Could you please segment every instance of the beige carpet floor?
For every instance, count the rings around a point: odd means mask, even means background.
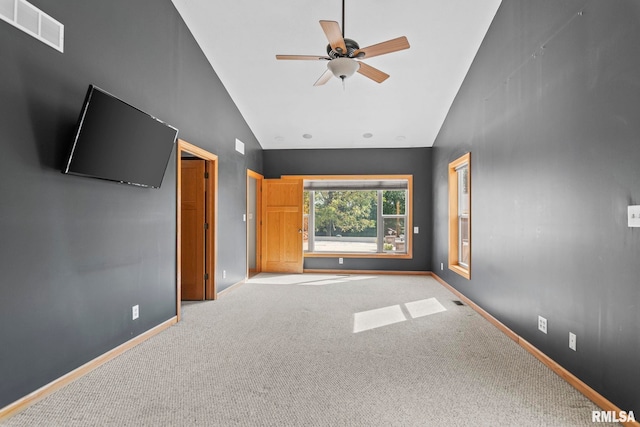
[[[260,275],[222,295],[218,301],[184,304],[182,321],[2,423],[7,426],[593,426],[591,415],[596,406],[470,308],[454,304],[456,297],[430,277],[413,276],[313,275]]]

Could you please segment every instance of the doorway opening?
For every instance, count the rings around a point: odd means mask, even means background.
[[[187,142],[179,139],[177,143],[176,166],[176,222],[176,255],[176,298],[177,304],[176,311],[178,322],[181,315],[181,305],[183,300],[213,300],[217,298],[215,278],[215,263],[217,248],[217,211],[218,157],[211,153]]]
[[[248,169],[247,172],[247,206],[246,210],[247,214],[247,279],[261,272],[261,237],[262,231],[261,227],[262,223],[261,208],[262,180],[265,178],[260,174]]]

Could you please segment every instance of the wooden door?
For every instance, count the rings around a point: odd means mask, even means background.
[[[205,300],[205,225],[206,221],[205,198],[205,161],[200,159],[181,160],[181,253],[182,260],[181,277],[181,300]]]
[[[302,181],[293,179],[264,179],[262,189],[262,218],[263,222],[262,233],[262,272],[302,273],[303,269],[302,222],[302,210],[303,190]]]

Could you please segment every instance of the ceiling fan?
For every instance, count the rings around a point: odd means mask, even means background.
[[[344,19],[345,1],[342,0],[342,32],[338,22],[325,20],[319,20],[320,24],[329,42],[327,46],[327,56],[305,55],[276,55],[277,60],[324,60],[328,61],[326,70],[314,84],[314,86],[324,85],[334,76],[339,78],[343,81],[357,72],[379,83],[385,82],[389,75],[359,60],[361,60],[410,48],[407,38],[403,36],[363,48],[360,48],[357,42],[344,36]]]

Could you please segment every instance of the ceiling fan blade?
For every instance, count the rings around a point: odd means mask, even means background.
[[[377,82],[377,83],[381,83],[391,76],[363,62],[359,62],[360,67],[357,71],[361,74]]]
[[[318,86],[323,85],[329,81],[333,75],[333,73],[328,69],[327,69],[314,84],[314,86]]]
[[[338,22],[334,21],[320,20],[320,24],[327,38],[332,49],[339,53],[346,53],[347,49]]]
[[[329,60],[332,58],[326,57],[328,56],[310,55],[276,55],[276,59],[279,60]]]
[[[395,39],[390,40],[367,47],[354,51],[352,57],[356,58],[360,53],[364,53],[363,58],[367,59],[372,57],[394,52],[401,50],[408,49],[410,46],[408,41],[406,37],[402,36]]]

